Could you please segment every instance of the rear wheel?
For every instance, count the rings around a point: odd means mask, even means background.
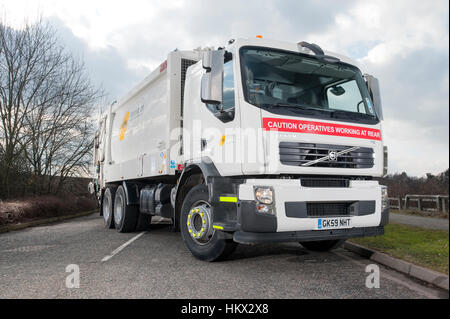
[[[338,248],[340,246],[346,241],[344,240],[325,240],[321,241],[317,241],[301,242],[299,243],[307,249],[313,251],[327,251]]]
[[[135,230],[138,218],[138,214],[139,214],[137,206],[131,206],[126,204],[126,197],[125,192],[123,186],[119,186],[116,191],[114,205],[114,224],[117,231],[123,233],[127,232],[131,232]]]
[[[104,226],[109,229],[114,228],[113,210],[114,206],[115,194],[115,188],[107,187],[105,191],[104,192],[102,200],[102,213],[104,221]]]
[[[201,260],[208,261],[215,261],[224,259],[233,252],[237,245],[233,240],[223,238],[222,233],[214,229],[212,223],[211,206],[208,201],[208,189],[206,185],[197,185],[188,192],[183,202],[180,219],[180,231],[184,242],[186,246],[195,257]]]

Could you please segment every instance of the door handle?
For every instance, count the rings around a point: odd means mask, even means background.
[[[165,147],[165,142],[161,140],[158,140],[157,147],[159,150],[163,150]]]
[[[206,148],[207,144],[207,140],[203,138],[201,140],[201,151],[202,151]]]

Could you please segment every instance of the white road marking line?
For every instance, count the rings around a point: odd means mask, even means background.
[[[127,246],[136,240],[140,237],[146,232],[144,231],[143,231],[116,249],[109,255],[104,257],[101,261],[104,262],[108,261],[110,259],[115,255],[125,248]],[[160,217],[159,218],[154,224],[158,224],[163,221],[164,221],[164,218]]]
[[[384,271],[380,272],[381,276],[385,278],[403,286],[411,290],[418,292],[431,299],[435,299],[439,297],[421,286],[420,284],[412,283],[414,282],[409,283],[393,276],[387,273],[388,270],[385,267]],[[350,261],[357,265],[365,267],[368,264],[363,263],[343,254],[333,251],[332,253]],[[369,259],[367,260],[374,264],[379,264]],[[402,275],[404,274],[399,274]]]
[[[109,255],[105,256],[101,261],[101,262],[105,262],[112,258],[113,256],[117,254],[127,246],[139,238],[144,234],[147,232],[143,231],[120,246],[116,249]]]

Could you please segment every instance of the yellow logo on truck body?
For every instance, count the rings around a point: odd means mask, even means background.
[[[125,135],[125,133],[127,129],[129,118],[130,113],[128,112],[127,112],[124,117],[124,118],[120,127],[120,140],[122,141],[124,139]]]

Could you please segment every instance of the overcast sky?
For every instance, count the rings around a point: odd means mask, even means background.
[[[189,50],[201,46],[222,46],[231,38],[262,36],[266,38],[295,42],[305,40],[319,44],[324,49],[348,55],[359,62],[364,72],[373,74],[380,79],[384,109],[384,139],[389,148],[389,173],[406,171],[410,175],[422,176],[428,172],[436,174],[449,167],[449,9],[447,0],[336,1],[332,0],[236,1],[209,1],[179,0],[154,1],[134,0],[124,1],[80,0],[74,1],[62,0],[0,0],[0,14],[11,26],[20,27],[26,17],[30,22],[40,14],[56,26],[60,36],[67,48],[84,59],[94,82],[103,87],[109,95],[111,101],[120,97],[147,75],[164,60],[167,53],[176,48]]]

